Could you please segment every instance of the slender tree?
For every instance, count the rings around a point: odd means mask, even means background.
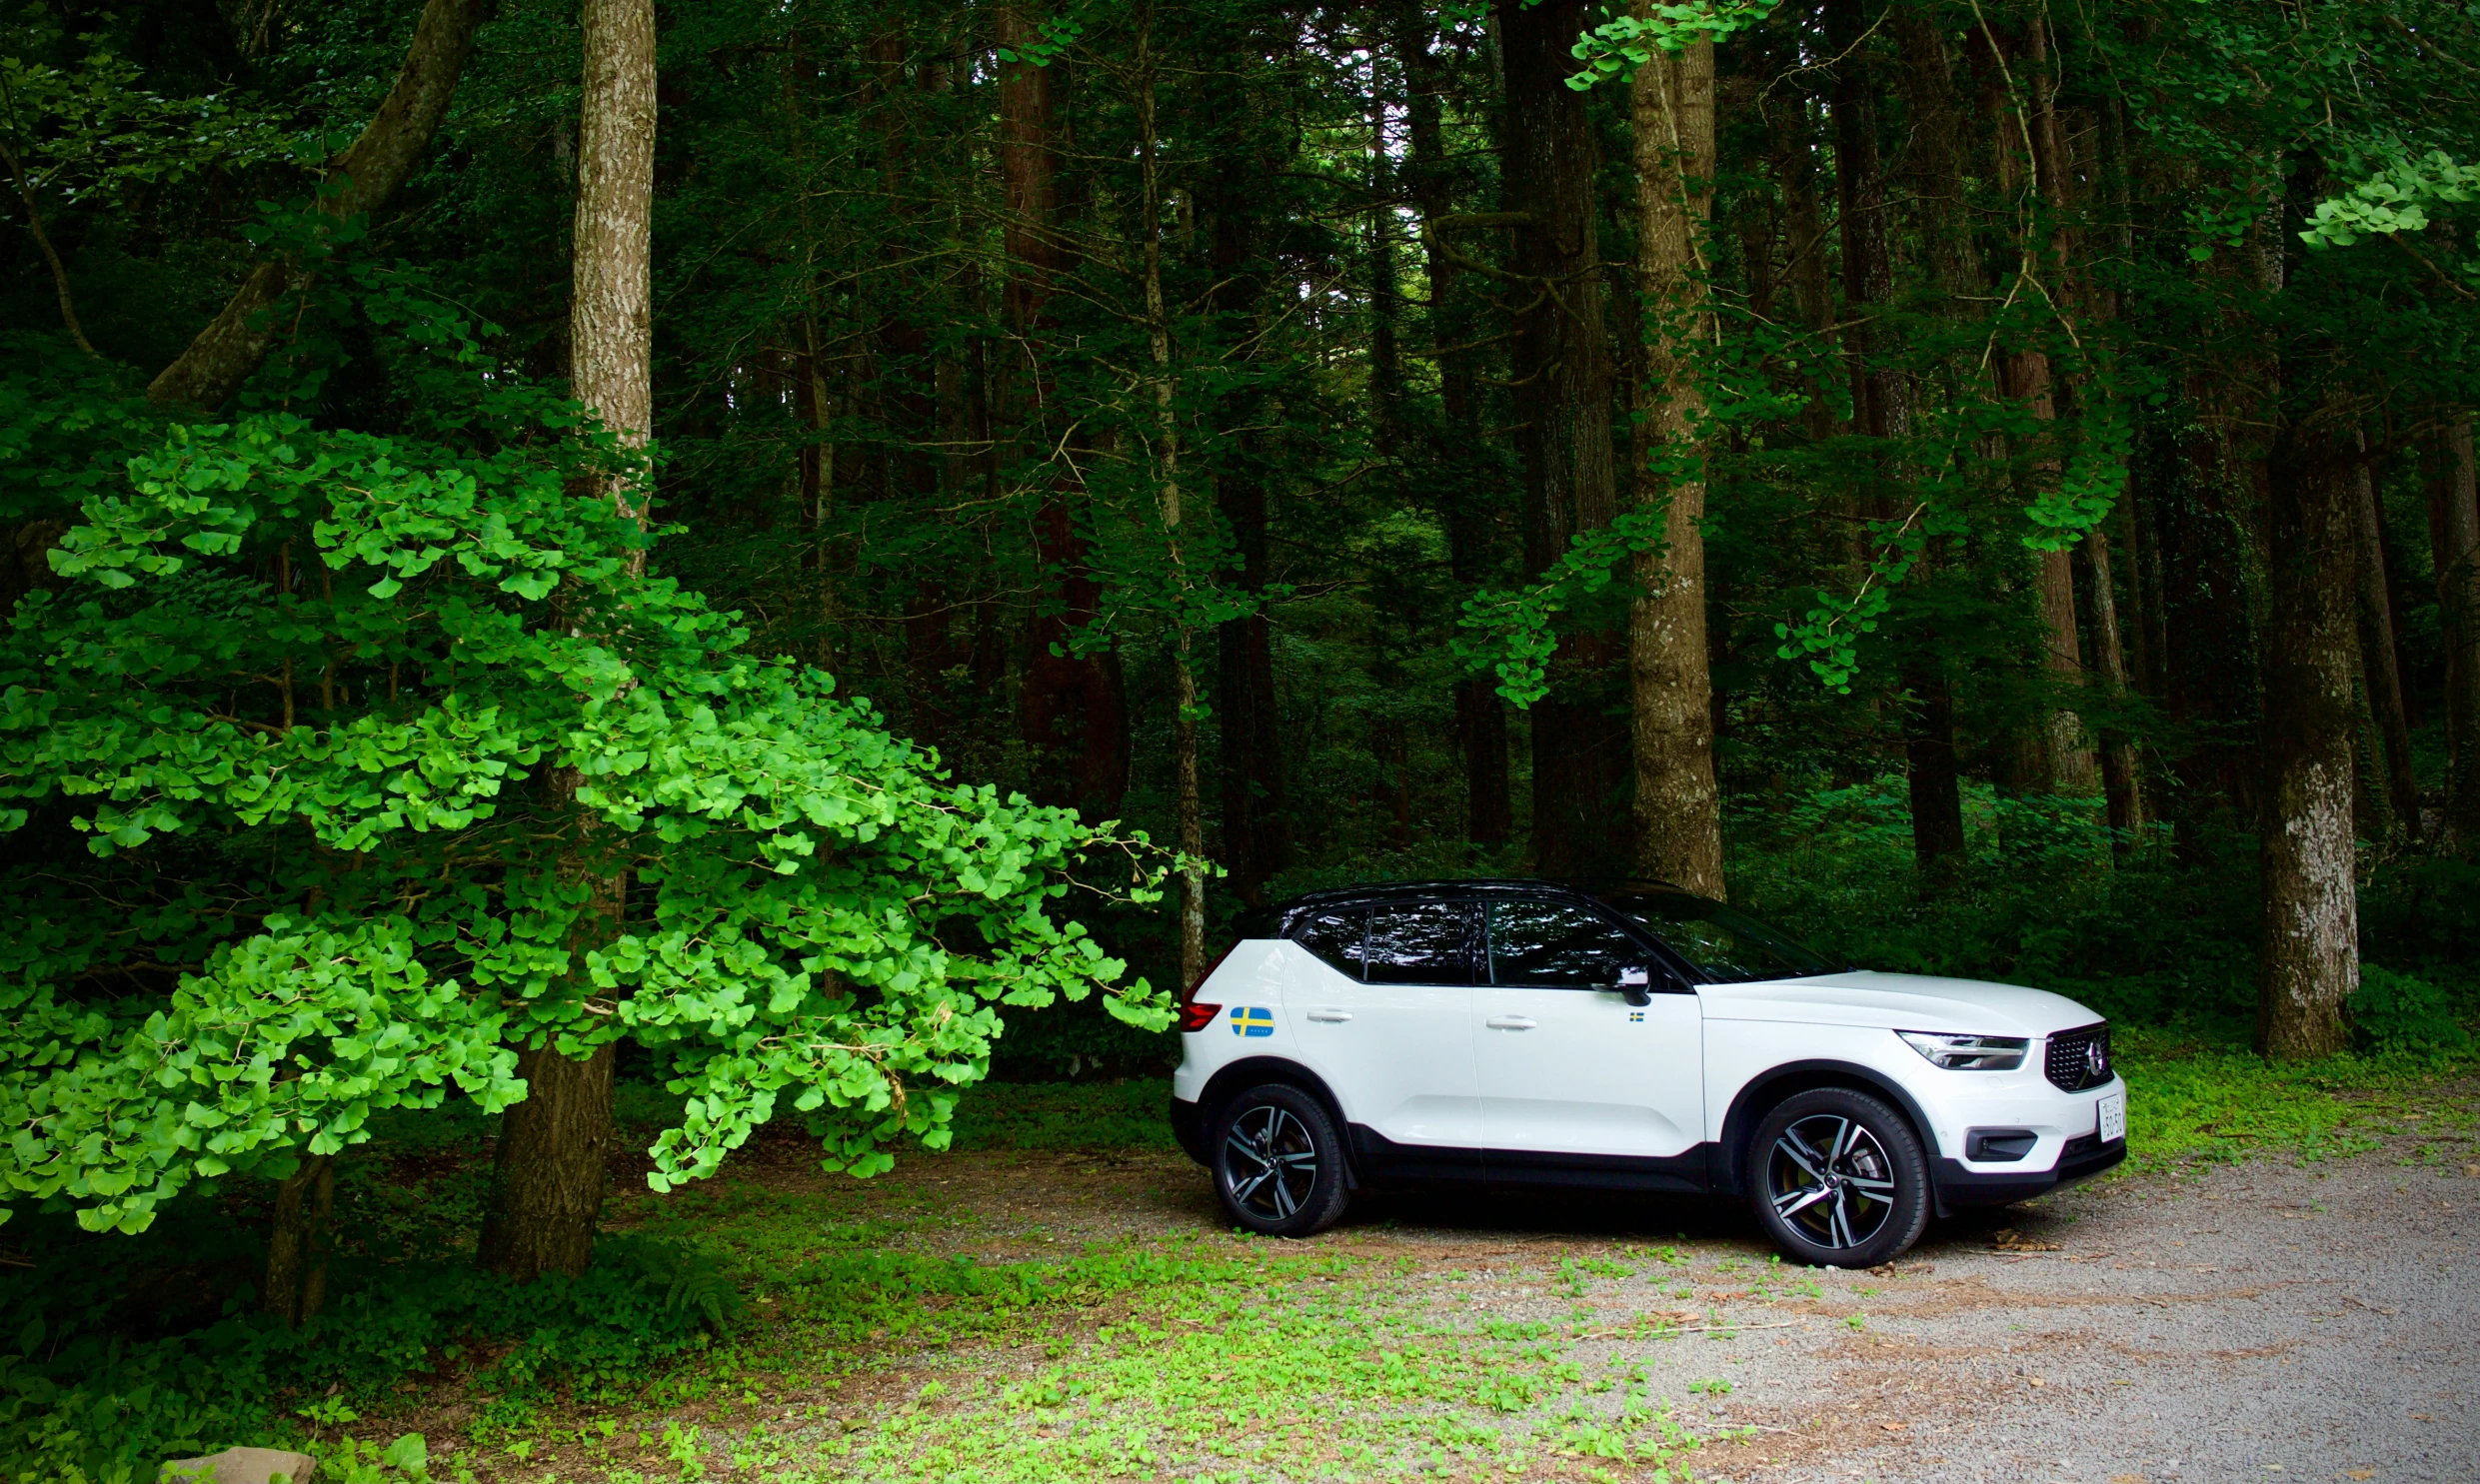
[[[601,491],[619,517],[645,532],[653,489],[637,458],[648,447],[653,423],[651,237],[657,109],[655,12],[652,0],[586,0],[571,315],[572,392],[609,432],[624,457]],[[590,1260],[604,1194],[612,1121],[615,1038],[566,1048],[548,1031],[521,1052],[517,1068],[529,1091],[503,1118],[490,1207],[477,1254],[484,1267],[524,1281],[547,1271],[581,1273]],[[614,865],[577,793],[587,780],[581,768],[555,768],[545,782],[554,809],[577,833],[564,873],[589,902],[570,945],[577,975],[588,972],[588,954],[616,932],[628,909],[628,875]],[[582,628],[626,621],[620,614],[561,614]],[[645,549],[640,544],[628,559],[632,577],[644,573]]]

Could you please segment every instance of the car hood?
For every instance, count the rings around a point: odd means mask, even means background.
[[[2045,990],[1979,980],[1869,971],[1847,971],[1774,981],[1704,985],[1697,988],[1706,1018],[1834,1024],[1901,1030],[1969,1032],[2035,1037],[2096,1022],[2103,1018],[2074,1000]]]

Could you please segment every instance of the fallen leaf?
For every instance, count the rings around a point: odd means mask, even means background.
[[[2374,1477],[2376,1471],[2372,1468],[2359,1468],[2345,1471],[2345,1477],[2355,1480],[2368,1480]]]
[[[2111,1477],[2110,1484],[2147,1484],[2146,1477],[2138,1474],[2119,1474]]]
[[[2033,1387],[2037,1388],[2045,1386],[2045,1379],[2038,1377],[2032,1377],[2028,1379],[2028,1384]]]
[[[2058,1244],[2027,1237],[2010,1228],[1998,1230],[1991,1236],[1992,1249],[2003,1251],[2056,1251],[2061,1249]]]
[[[1884,1422],[1878,1425],[1884,1430],[1895,1434],[1906,1430],[1907,1424],[1898,1422]]]
[[[2480,1164],[2467,1164],[2463,1170],[2464,1176],[2472,1178],[2480,1178]]]

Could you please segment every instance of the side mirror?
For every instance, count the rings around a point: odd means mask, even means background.
[[[1622,968],[1618,973],[1617,987],[1628,1005],[1638,1007],[1649,1005],[1651,1001],[1650,982],[1650,969],[1645,967]]]

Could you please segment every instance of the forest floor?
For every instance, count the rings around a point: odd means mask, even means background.
[[[433,1438],[434,1476],[484,1480],[1556,1479],[2168,1481],[2255,1478],[2471,1480],[2480,1469],[2480,1082],[2401,1087],[2319,1142],[2140,1168],[2009,1210],[1941,1222],[1893,1267],[1860,1274],[1783,1266],[1735,1203],[1504,1195],[1365,1198],[1334,1231],[1294,1244],[1239,1238],[1220,1217],[1205,1178],[1143,1116],[1155,1085],[1041,1089],[1032,1123],[968,1130],[967,1147],[864,1183],[818,1174],[799,1140],[761,1139],[713,1181],[659,1198],[619,1180],[608,1222],[729,1252],[746,1304],[718,1346],[626,1396],[498,1408],[446,1376],[353,1432],[419,1428]],[[1112,1147],[1044,1148],[1063,1126],[1117,1127]]]

